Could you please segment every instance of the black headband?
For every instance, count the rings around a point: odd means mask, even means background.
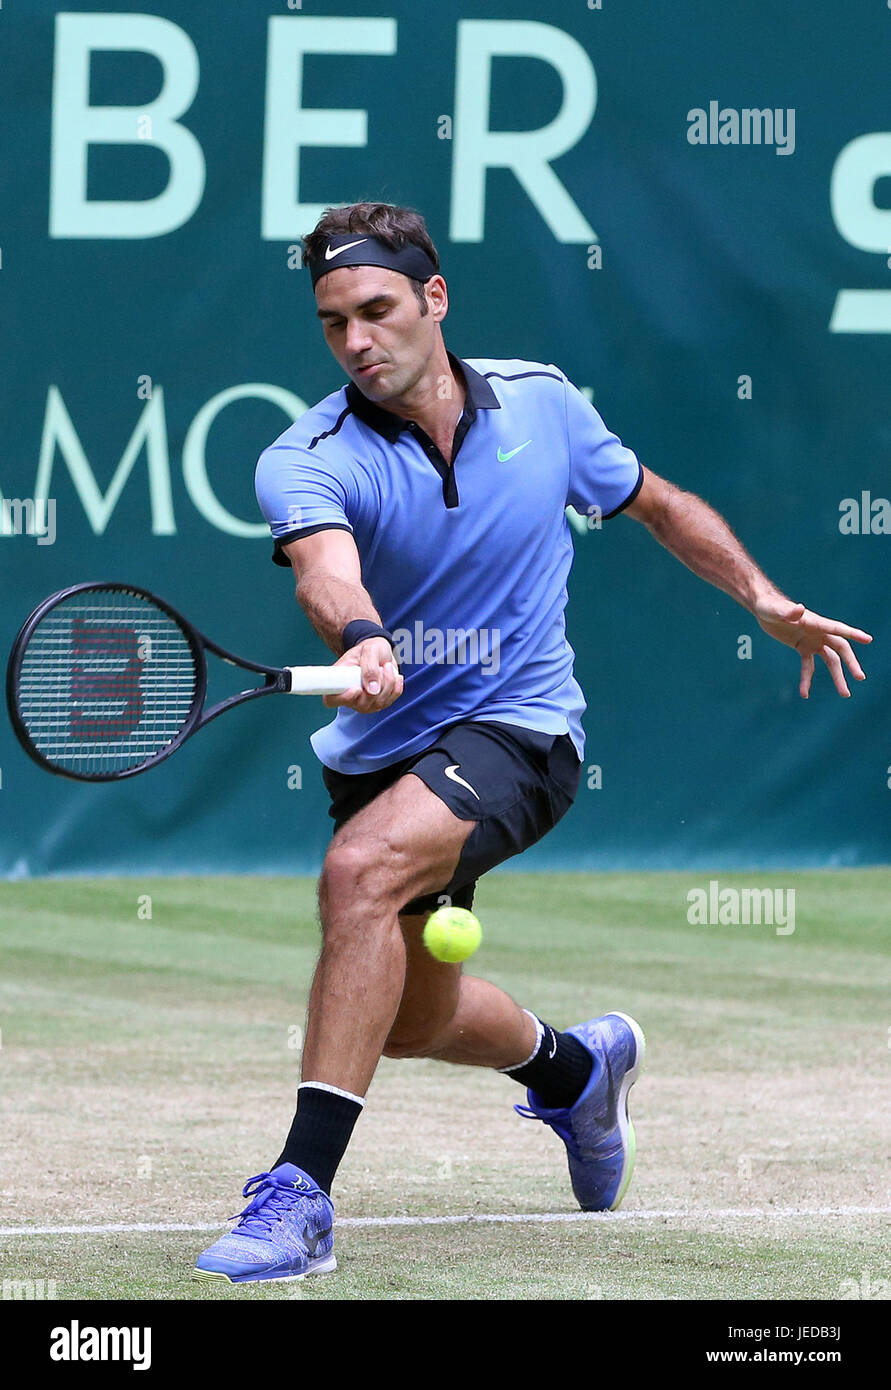
[[[387,268],[423,282],[438,273],[431,259],[423,249],[411,243],[398,250],[393,250],[374,237],[355,233],[338,233],[329,238],[323,255],[309,262],[314,289],[320,277],[341,266],[372,265]]]

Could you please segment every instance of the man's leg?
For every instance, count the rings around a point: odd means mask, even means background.
[[[318,885],[323,945],[311,992],[297,1111],[279,1160],[309,1173],[328,1192],[381,1056],[432,1055],[446,1060],[496,1068],[518,1068],[517,1081],[542,1085],[542,1062],[527,1076],[526,1072],[541,1039],[541,1025],[494,984],[461,975],[459,968],[437,962],[424,948],[419,929],[425,919],[400,918],[401,905],[449,884],[475,822],[458,818],[419,777],[407,773],[344,824],[332,840]],[[573,1093],[580,1093],[590,1071],[590,1059],[575,1041],[548,1031],[561,1039],[560,1054],[549,1058],[546,1077],[565,1084],[568,1064]]]
[[[455,1063],[500,1069],[516,1066],[528,1058],[536,1044],[537,1029],[529,1014],[493,983],[462,974],[462,965],[439,962],[428,952],[421,937],[428,914],[399,916],[406,948],[406,974],[402,999],[383,1051],[390,1058],[424,1056]]]
[[[459,967],[438,962],[426,951],[420,934],[426,917],[400,916],[400,907],[451,882],[464,844],[476,822],[459,818],[420,778],[408,772],[348,820],[333,837],[318,885],[323,945],[311,992],[297,1111],[279,1160],[309,1173],[328,1193],[364,1103],[364,1096],[381,1056],[432,1056],[447,1061],[505,1070],[556,1107],[571,1104],[582,1092],[591,1073],[591,1056],[577,1039],[543,1025],[494,984],[462,975]]]
[[[462,966],[436,963],[423,946],[422,933],[427,914],[401,916],[406,942],[407,969],[402,1001],[385,1046],[385,1056],[396,1058],[419,1056],[455,1063],[498,1068],[527,1089],[527,1104],[520,1113],[552,1126],[566,1146],[574,1194],[583,1210],[613,1210],[622,1202],[633,1172],[636,1144],[628,1109],[628,1094],[641,1069],[646,1044],[639,1024],[625,1014],[612,1013],[560,1032],[522,1010],[499,989],[485,980],[462,975]]]
[[[399,909],[418,895],[436,891],[451,880],[474,822],[460,819],[419,777],[407,773],[358,811],[333,835],[318,885],[323,944],[311,990],[297,1110],[276,1167],[287,1162],[311,1176],[323,1191],[330,1193],[335,1172],[346,1149],[402,998],[406,974],[406,949],[399,923]]]
[[[474,822],[459,819],[418,777],[408,773],[356,814],[335,834],[325,859],[318,889],[323,944],[311,991],[303,1059],[302,1080],[333,1086],[362,1097],[370,1084],[400,1004],[406,976],[406,949],[399,921],[400,906],[422,893],[435,891],[451,879]]]
[[[591,1055],[575,1036],[561,1033],[521,1008],[503,991],[488,981],[462,974],[462,965],[437,963],[424,946],[422,934],[427,915],[400,917],[406,943],[407,967],[402,1002],[384,1048],[384,1055],[394,1058],[422,1056],[459,1064],[501,1069],[527,1089],[535,1091],[551,1109],[571,1106],[583,1091],[592,1073]]]
[[[332,1185],[399,1006],[405,979],[406,952],[399,924],[398,910],[416,895],[436,891],[451,880],[474,822],[461,820],[417,777],[408,773],[396,781],[335,832],[318,885],[323,944],[311,992],[297,1110],[281,1156],[246,1186],[243,1194],[251,1199],[234,1229],[203,1252],[196,1267],[197,1278],[235,1282],[302,1277],[309,1272],[334,1270]]]

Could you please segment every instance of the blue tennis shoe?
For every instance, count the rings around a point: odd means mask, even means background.
[[[593,1065],[589,1081],[577,1102],[568,1109],[546,1109],[532,1091],[527,1091],[528,1106],[514,1106],[522,1117],[538,1119],[552,1128],[566,1144],[572,1188],[581,1208],[586,1211],[616,1210],[624,1198],[632,1176],[636,1146],[634,1130],[628,1114],[628,1093],[641,1071],[645,1052],[645,1036],[636,1021],[623,1013],[612,1013],[569,1028],[567,1032],[578,1039],[592,1055]]]
[[[333,1271],[337,1267],[333,1251],[333,1207],[330,1199],[306,1173],[289,1163],[283,1163],[271,1171],[250,1178],[242,1193],[251,1199],[239,1216],[236,1226],[199,1256],[193,1277],[199,1280],[238,1283],[268,1280],[301,1280],[307,1274]]]

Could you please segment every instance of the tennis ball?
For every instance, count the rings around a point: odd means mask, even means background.
[[[423,932],[423,940],[430,953],[438,960],[449,963],[457,963],[469,958],[478,948],[482,939],[481,924],[474,914],[464,909],[453,907],[444,907],[433,912],[426,922]]]

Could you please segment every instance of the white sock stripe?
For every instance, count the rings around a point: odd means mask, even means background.
[[[540,1048],[544,1035],[544,1029],[540,1020],[530,1010],[523,1010],[534,1023],[536,1030],[536,1041],[532,1052],[525,1060],[512,1066],[504,1068],[495,1069],[502,1073],[509,1073],[518,1070],[527,1065],[536,1057]]]
[[[301,1082],[298,1086],[298,1091],[305,1088],[321,1089],[330,1093],[338,1095],[354,1102],[364,1109],[366,1103],[364,1098],[361,1098],[345,1090],[323,1083],[310,1081],[308,1082]]]

